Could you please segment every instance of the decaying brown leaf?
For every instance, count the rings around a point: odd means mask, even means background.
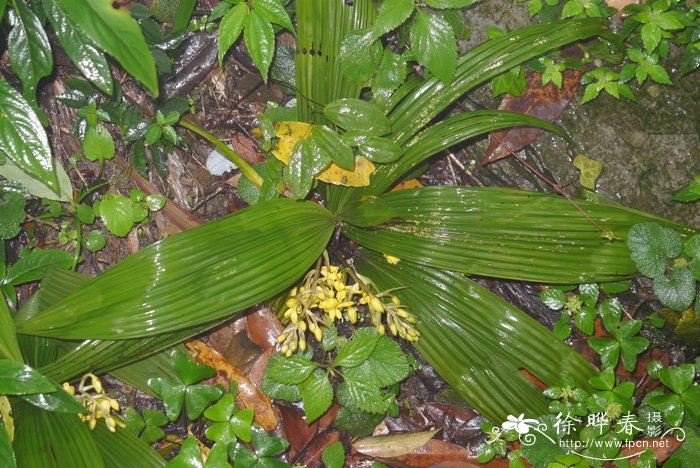
[[[272,431],[278,426],[279,422],[270,400],[245,373],[231,364],[226,358],[202,341],[196,339],[186,342],[187,349],[193,354],[195,362],[212,366],[216,371],[216,376],[213,378],[216,384],[221,384],[227,390],[232,380],[237,383],[239,392],[236,400],[237,404],[244,408],[253,408],[255,421],[267,431]]]
[[[542,87],[540,73],[531,72],[527,73],[527,86],[524,92],[518,98],[507,94],[498,109],[526,114],[550,122],[554,122],[568,105],[579,86],[582,72],[574,70],[566,70],[562,73],[563,77],[561,88],[557,88],[552,82]],[[530,127],[516,127],[494,132],[489,135],[489,143],[481,163],[486,164],[496,161],[520,150],[530,144],[545,131],[541,129]]]
[[[411,433],[382,435],[362,438],[353,443],[353,448],[359,452],[373,457],[390,458],[401,456],[419,449],[425,445],[440,429],[439,428],[429,431]]]

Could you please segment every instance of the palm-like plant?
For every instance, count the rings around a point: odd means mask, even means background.
[[[402,158],[379,167],[368,187],[351,188],[320,184],[325,206],[307,201],[281,199],[263,202],[227,217],[154,244],[88,281],[68,275],[55,275],[46,280],[42,292],[14,319],[26,361],[57,382],[88,372],[115,372],[202,332],[291,287],[323,252],[336,229],[365,248],[355,257],[355,267],[381,289],[401,287],[396,293],[418,318],[418,350],[461,395],[487,418],[497,421],[509,414],[538,414],[547,410],[543,395],[519,372],[524,369],[549,385],[558,385],[567,373],[585,388],[593,366],[530,317],[463,276],[469,274],[553,283],[603,282],[632,277],[637,273],[623,241],[631,225],[650,219],[669,225],[665,220],[611,204],[578,201],[588,220],[566,198],[507,189],[451,187],[423,188],[386,193],[389,188],[419,163],[450,146],[480,134],[515,125],[536,125],[558,131],[544,122],[507,112],[483,111],[454,115],[432,125],[433,120],[465,93],[510,68],[566,44],[609,32],[603,20],[585,19],[529,26],[483,44],[460,58],[454,80],[449,86],[435,78],[410,77],[381,107],[391,123],[390,138],[404,150]],[[341,0],[297,0],[298,51],[322,48],[324,55],[298,53],[296,66],[300,120],[323,123],[323,106],[339,98],[358,98],[363,87],[343,77],[337,57],[343,35],[371,24],[377,14],[373,0],[356,0],[351,7]],[[86,429],[75,416],[44,412],[21,402],[16,425],[30,425],[39,433],[60,428],[77,435],[67,436],[74,447],[82,443]],[[15,448],[23,456],[36,455],[42,437],[18,430]],[[13,327],[2,327],[0,349],[17,350]],[[388,265],[380,254],[388,254],[403,259],[398,265]],[[674,226],[689,235],[692,229]]]

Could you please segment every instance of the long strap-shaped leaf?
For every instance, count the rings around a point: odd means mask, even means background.
[[[638,274],[625,242],[603,238],[603,233],[574,207],[571,202],[559,196],[508,189],[456,187],[425,187],[417,189],[396,191],[383,195],[379,200],[401,220],[375,228],[344,227],[344,233],[362,246],[409,261],[468,274],[551,283],[579,283],[613,281]],[[632,225],[645,221],[654,221],[669,225],[669,221],[619,206],[578,201],[578,205],[597,223],[618,239],[625,239]],[[673,226],[689,235],[695,231],[683,226]]]
[[[372,182],[370,186],[362,189],[354,189],[336,190],[330,198],[329,203],[331,211],[348,206],[351,201],[357,201],[359,197],[369,195],[378,196],[387,190],[402,176],[427,158],[465,140],[500,129],[517,126],[528,126],[542,128],[553,132],[565,138],[569,137],[557,127],[545,121],[522,114],[496,110],[486,110],[463,113],[446,119],[426,129],[409,142],[403,155],[398,161],[392,164],[380,165],[372,176]]]
[[[405,143],[422,128],[465,93],[477,86],[486,82],[505,71],[526,61],[567,44],[592,37],[610,34],[606,19],[600,18],[587,18],[576,20],[563,20],[527,26],[486,42],[468,52],[460,58],[453,82],[448,86],[436,78],[430,79],[407,96],[390,114],[393,132],[393,139],[398,143]]]
[[[574,377],[582,388],[588,387],[587,380],[594,372],[593,367],[571,348],[526,314],[460,274],[442,271],[402,261],[397,265],[389,265],[381,255],[364,251],[355,262],[359,271],[371,279],[380,290],[398,287],[404,288],[394,292],[418,319],[417,327],[422,336],[415,346],[445,380],[471,405],[493,422],[501,422],[509,414],[525,413],[533,417],[546,412],[546,402],[540,391],[518,371],[524,368],[549,385],[558,385],[566,374]]]
[[[190,328],[230,316],[280,292],[299,278],[324,249],[334,227],[330,214],[325,208],[310,202],[297,202],[286,199],[278,199],[251,207],[224,218],[153,244],[122,261],[46,311],[19,325],[17,332],[66,339],[130,339]]]
[[[392,102],[393,109],[389,115],[392,127],[391,139],[404,146],[425,126],[463,95],[475,87],[524,62],[570,43],[591,37],[609,34],[609,29],[606,21],[600,18],[589,18],[577,20],[565,20],[528,26],[511,32],[503,36],[490,40],[471,50],[460,58],[454,80],[449,86],[434,78],[426,81],[420,86],[416,86],[414,80],[410,80],[404,85],[409,91],[403,99],[396,105]],[[368,194],[368,189],[333,186],[328,188],[329,209],[335,213],[343,209],[348,203],[353,202]],[[403,175],[404,170],[391,170],[397,172],[397,177]],[[400,96],[404,93],[400,87],[395,93]],[[394,164],[404,166],[400,159]],[[437,153],[433,150],[428,156]]]

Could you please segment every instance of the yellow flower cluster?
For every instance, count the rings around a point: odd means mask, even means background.
[[[372,325],[376,327],[380,334],[385,334],[387,325],[391,333],[409,341],[417,341],[421,334],[411,326],[417,321],[401,304],[397,297],[389,293],[373,294],[350,279],[347,271],[336,265],[331,265],[327,262],[318,269],[311,269],[304,278],[302,285],[292,289],[285,301],[281,319],[287,326],[277,340],[281,345],[280,352],[288,356],[299,350],[304,351],[307,345],[305,332],[309,330],[320,343],[323,337],[323,329],[337,320],[341,321],[346,319],[354,325],[358,320],[358,304],[366,305]],[[383,316],[386,316],[386,327],[384,323]]]
[[[93,430],[96,426],[98,419],[104,418],[107,427],[111,432],[115,432],[117,426],[124,428],[126,424],[117,416],[112,414],[112,411],[120,411],[120,404],[114,399],[106,395],[103,387],[98,377],[93,374],[89,373],[83,376],[80,381],[77,390],[67,382],[62,383],[63,387],[67,392],[75,397],[79,403],[86,407],[88,413],[79,415],[82,421],[88,423],[90,430]]]

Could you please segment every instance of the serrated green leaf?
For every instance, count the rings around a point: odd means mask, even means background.
[[[639,269],[641,273],[652,278],[656,278],[663,275],[666,269],[666,258],[676,258],[682,252],[682,246],[679,234],[675,230],[663,227],[655,223],[651,223],[647,222],[638,224],[634,226],[630,230],[627,242],[631,252],[632,258]]]
[[[377,18],[374,23],[373,30],[373,39],[377,39],[387,33],[391,31],[406,21],[414,10],[414,0],[386,0],[382,2]]]
[[[79,25],[75,24],[66,14],[58,0],[43,0],[42,4],[48,18],[65,53],[86,78],[92,82],[96,87],[107,94],[111,94],[113,85],[109,65],[104,55],[82,31]]]
[[[386,412],[389,405],[393,398],[393,396],[385,394],[376,386],[352,379],[346,378],[341,385],[342,389],[348,400],[348,406],[371,413],[381,414]]]
[[[564,306],[566,302],[566,298],[565,294],[561,290],[555,289],[548,289],[539,294],[540,300],[548,307],[553,310],[561,310]]]
[[[151,54],[138,24],[125,9],[114,8],[112,2],[108,0],[59,0],[66,14],[72,22],[79,25],[84,33],[97,45],[116,59],[128,73],[140,81],[151,93],[154,97],[158,97],[158,83],[154,59]]]
[[[350,32],[346,35],[341,44],[339,55],[341,63],[341,68],[345,76],[358,83],[363,83],[370,79],[375,73],[380,62],[381,55],[381,48],[375,40],[373,29],[363,29]]]
[[[410,31],[412,49],[416,55],[417,61],[444,83],[448,84],[452,82],[455,72],[457,60],[457,51],[454,31],[442,16],[417,10],[415,20]]]
[[[300,384],[299,387],[301,394],[307,423],[311,423],[327,411],[331,404],[333,399],[333,388],[330,383],[327,373],[321,369],[317,369],[309,378]]]
[[[325,447],[322,453],[322,460],[326,468],[343,468],[345,464],[345,453],[344,448],[342,442],[338,441],[331,444]]]
[[[264,82],[267,83],[268,77],[268,71],[274,55],[275,45],[275,38],[274,31],[270,22],[254,9],[247,15],[244,30],[244,37],[246,45],[253,61],[258,68],[262,76]]]
[[[696,281],[688,268],[682,267],[676,267],[671,270],[670,278],[665,275],[654,278],[653,291],[661,303],[671,309],[679,312],[688,309],[692,304],[696,294]]]
[[[576,315],[574,319],[574,322],[577,328],[582,332],[587,335],[592,335],[594,331],[595,319],[597,315],[597,312],[594,307],[587,306],[582,308]]]
[[[378,340],[374,349],[367,359],[357,366],[343,369],[343,373],[349,378],[378,387],[386,387],[402,381],[409,375],[410,369],[406,357],[397,343],[382,335]]]
[[[385,48],[381,61],[377,70],[376,75],[372,82],[371,87],[372,91],[376,94],[383,91],[392,91],[399,87],[406,80],[407,70],[406,62],[404,58],[394,53],[390,48]]]
[[[274,24],[278,24],[294,34],[295,32],[293,25],[283,5],[277,0],[252,0],[251,4],[252,8],[266,20]]]
[[[277,355],[281,357],[269,361],[266,371],[266,376],[273,381],[285,384],[299,384],[308,378],[315,369],[318,368],[318,364],[315,363],[306,358],[296,355],[288,357],[282,357],[282,355]]]
[[[344,345],[340,349],[336,357],[333,362],[333,366],[345,367],[350,368],[358,366],[367,360],[374,350],[379,340],[379,335],[368,335],[358,336],[356,335]]]
[[[8,117],[0,120],[0,150],[16,164],[20,169],[41,182],[54,192],[59,193],[58,181],[54,172],[55,164],[45,131],[32,108],[19,93],[2,78],[0,78],[0,114]]]
[[[15,395],[39,393],[49,393],[55,391],[55,385],[40,373],[28,366],[18,362],[4,359],[0,359],[0,394]]]
[[[211,223],[171,237],[143,249],[120,264],[114,266],[46,311],[19,325],[21,333],[59,336],[66,339],[131,339],[213,323],[283,291],[301,276],[322,252],[334,228],[330,214],[324,207],[311,203],[280,199],[262,203]],[[227,291],[223,296],[214,291]],[[147,319],[149,327],[142,326]],[[214,279],[216,288],[211,289]]]
[[[360,99],[350,98],[340,98],[326,105],[324,109],[324,115],[333,123],[347,130],[363,132],[372,135],[381,136],[391,132],[391,125],[387,117],[373,104]]]
[[[108,130],[103,125],[99,125],[89,128],[86,132],[82,142],[82,148],[87,158],[92,161],[103,161],[114,157],[116,149],[114,141]]]
[[[230,9],[222,19],[219,28],[219,41],[218,58],[220,66],[226,53],[239,37],[243,29],[245,22],[250,10],[247,2],[242,2]]]

